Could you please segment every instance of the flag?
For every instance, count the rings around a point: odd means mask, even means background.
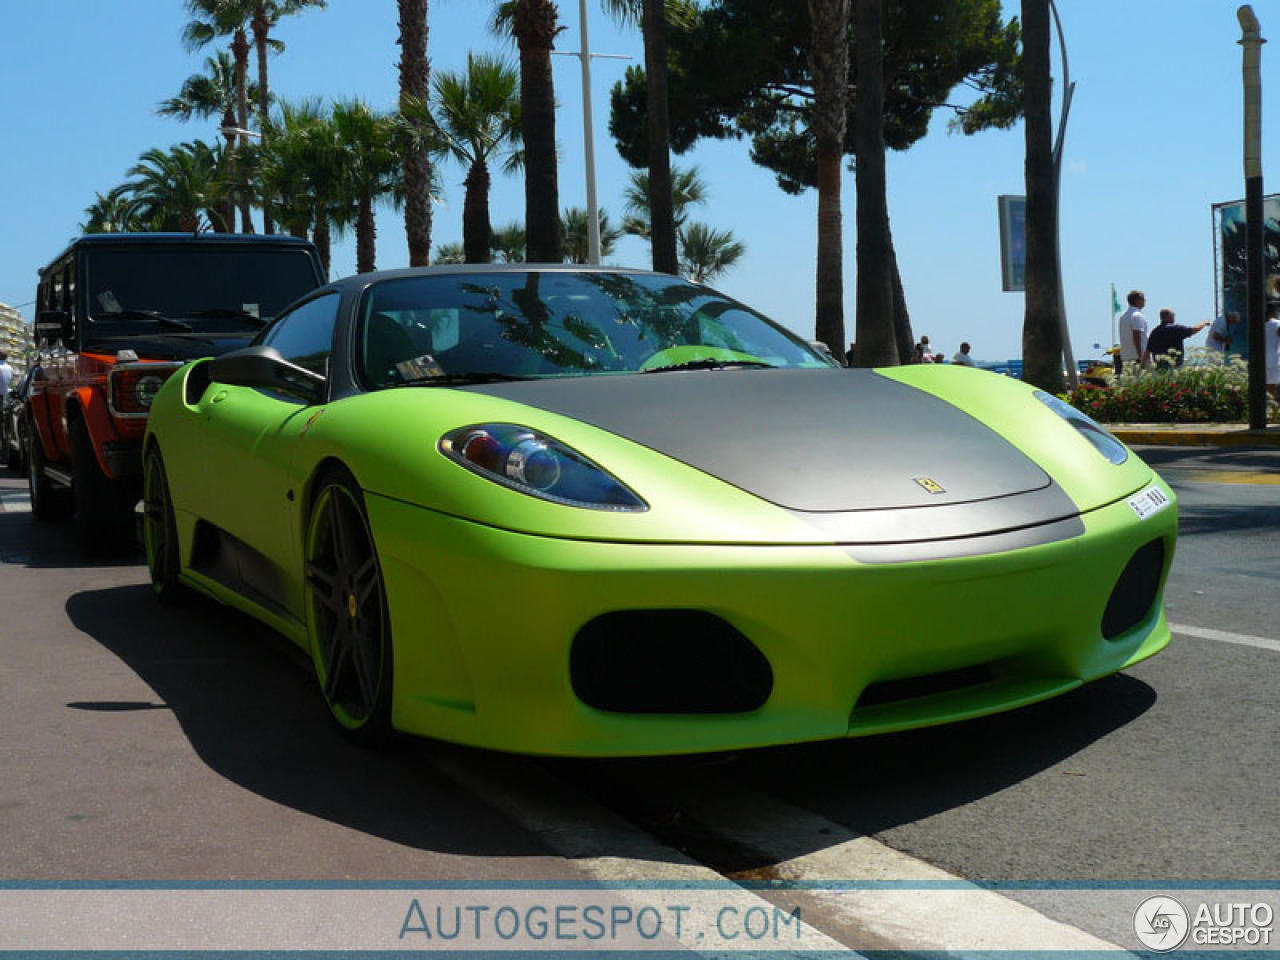
[[[1122,306],[1119,300],[1114,283],[1111,286],[1112,308],[1113,317],[1122,311]]]

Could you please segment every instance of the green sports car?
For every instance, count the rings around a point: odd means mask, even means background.
[[[670,276],[617,268],[444,266],[355,276],[323,287],[288,309],[246,349],[182,367],[154,398],[144,450],[145,543],[153,590],[164,601],[195,590],[247,612],[308,651],[322,693],[336,721],[356,738],[378,738],[393,729],[502,750],[588,756],[711,751],[902,730],[1003,711],[1063,693],[1152,656],[1170,641],[1161,598],[1177,535],[1175,495],[1147,465],[1091,420],[1056,398],[1010,378],[953,365],[847,370],[741,303]]]

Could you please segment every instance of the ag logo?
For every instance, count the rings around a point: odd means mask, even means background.
[[[1190,923],[1189,915],[1181,903],[1172,897],[1160,895],[1151,897],[1141,903],[1135,912],[1133,921],[1135,934],[1144,947],[1155,952],[1162,953],[1174,950],[1184,942],[1188,934]]]
[[[937,481],[929,477],[920,476],[912,479],[930,494],[940,494],[946,491]]]

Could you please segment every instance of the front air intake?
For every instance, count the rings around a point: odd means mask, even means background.
[[[1155,603],[1164,567],[1165,549],[1163,539],[1157,539],[1149,542],[1137,550],[1122,572],[1107,603],[1102,622],[1102,634],[1108,640],[1115,639],[1146,619]]]
[[[747,712],[763,706],[772,691],[773,677],[769,662],[754,644],[725,620],[704,611],[668,609],[617,611],[596,617],[581,628],[572,643],[570,666],[573,691],[583,703],[600,710],[616,713],[651,714],[719,714]]]

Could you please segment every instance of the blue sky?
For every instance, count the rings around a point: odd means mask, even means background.
[[[1214,0],[1059,0],[1075,96],[1067,129],[1061,220],[1067,311],[1077,358],[1093,356],[1111,341],[1110,286],[1145,289],[1150,308],[1172,307],[1184,323],[1208,319],[1215,309],[1211,204],[1243,197],[1241,59],[1236,4]],[[209,50],[187,53],[179,37],[187,16],[179,0],[0,0],[0,301],[19,306],[33,299],[37,270],[75,235],[94,194],[118,185],[143,151],[195,138],[216,139],[214,124],[160,119],[154,108],[202,68]],[[966,339],[980,360],[1019,357],[1024,297],[1001,292],[996,196],[1023,193],[1023,127],[966,137],[946,132],[946,111],[939,111],[930,135],[908,152],[889,156],[889,213],[915,332],[951,353]],[[697,164],[710,186],[710,201],[695,218],[732,231],[747,247],[747,258],[715,284],[807,337],[813,330],[816,195],[783,195],[769,173],[749,163],[746,144],[705,142],[676,164]],[[380,109],[393,108],[398,84],[395,0],[329,0],[329,7],[285,21],[277,33],[288,49],[271,61],[271,89],[286,98],[359,96]],[[485,30],[491,0],[431,0],[430,54],[434,69],[460,69],[469,50],[515,53]],[[580,69],[574,57],[556,57],[561,205],[585,206]],[[617,222],[628,172],[607,135],[608,90],[626,68],[621,60],[596,60],[592,69],[599,199]],[[618,28],[589,0],[590,35],[594,51],[642,58],[638,33]],[[436,209],[432,244],[461,240],[462,170],[445,167],[446,201]],[[389,209],[378,218],[378,267],[407,264],[402,219]],[[854,332],[854,184],[851,172],[845,179],[846,331]],[[495,226],[524,218],[520,181],[495,175],[492,208]],[[1280,96],[1275,44],[1263,48],[1264,107]],[[561,0],[563,50],[579,48],[577,1]],[[1280,125],[1264,121],[1263,170],[1280,169]],[[648,247],[631,238],[621,243],[611,262],[647,267]],[[1280,7],[1257,3],[1264,36],[1280,36]],[[334,276],[354,271],[353,242],[335,247]]]

